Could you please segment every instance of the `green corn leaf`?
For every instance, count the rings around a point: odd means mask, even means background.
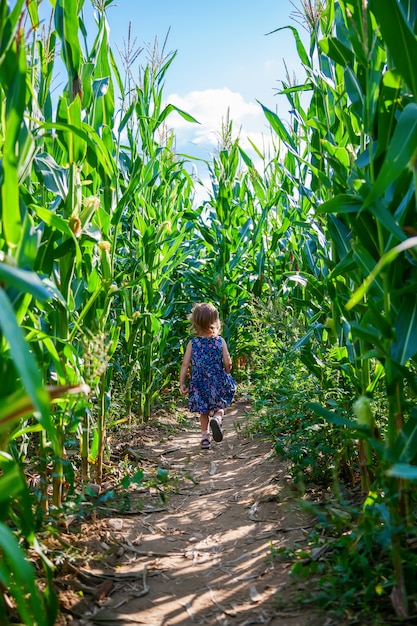
[[[84,305],[81,311],[77,320],[75,321],[74,326],[69,336],[69,340],[72,341],[76,335],[80,333],[81,325],[83,320],[91,309],[97,300],[103,293],[102,285],[101,280],[96,289],[92,294],[88,300]]]
[[[28,0],[26,3],[32,26],[33,30],[39,28],[39,19],[38,4],[37,0]]]
[[[294,143],[294,142],[278,115],[260,103],[259,103],[271,127],[284,142],[290,147],[298,154],[298,150]]]
[[[19,190],[17,145],[25,107],[26,89],[26,64],[25,45],[19,45],[14,56],[14,67],[10,68],[12,72],[12,79],[7,89],[3,155],[3,182],[1,191],[3,231],[7,246],[13,248],[17,246],[21,237],[22,228],[21,213],[19,203]]]
[[[397,110],[397,104],[399,101],[402,82],[400,74],[394,70],[389,70],[383,75],[378,110],[378,136],[377,157],[388,149],[390,139],[392,135],[395,122],[395,117]]]
[[[327,421],[338,426],[342,426],[350,429],[357,432],[355,434],[356,436],[360,435],[364,436],[370,432],[368,427],[364,426],[359,426],[357,422],[352,420],[349,420],[341,416],[334,412],[327,409],[321,405],[317,403],[307,403],[306,406],[321,416]]]
[[[356,263],[358,268],[361,270],[362,276],[367,276],[371,274],[374,270],[376,265],[375,261],[373,257],[369,252],[367,248],[360,244],[353,244],[353,258]],[[375,284],[373,285],[375,290],[378,294],[378,296],[382,298],[384,293],[382,282],[379,278],[375,277]]]
[[[346,148],[339,146],[335,146],[332,142],[322,139],[321,144],[327,152],[331,158],[331,162],[334,163],[336,168],[340,165],[347,169],[349,168],[350,164],[350,159],[348,150]]]
[[[136,106],[136,102],[133,98],[133,101],[126,110],[126,111],[121,120],[118,126],[118,133],[121,134],[125,127],[127,123],[131,123],[132,117]]]
[[[321,39],[318,43],[320,49],[335,62],[344,67],[349,64],[353,65],[355,57],[352,51],[348,48],[338,39],[334,37],[328,37]]]
[[[312,91],[312,86],[307,84],[301,84],[303,85],[298,85],[287,87],[280,89],[278,93],[283,95],[288,94],[296,94],[300,92],[303,92]],[[304,120],[305,116],[304,111],[300,110],[301,111],[297,111],[303,118]]]
[[[16,538],[10,529],[4,524],[0,522],[0,546],[2,554],[2,563],[0,568],[8,580],[11,571],[13,576],[10,580],[10,592],[15,599],[17,604],[17,609],[25,624],[35,624],[38,626],[48,626],[48,619],[45,613],[42,599],[36,584],[36,574],[34,568],[21,548]]]
[[[109,53],[110,63],[113,73],[116,79],[117,84],[120,94],[124,95],[124,86],[120,71],[115,59],[113,51],[109,47]]]
[[[407,463],[395,463],[392,467],[387,470],[386,474],[391,477],[400,478],[413,481],[417,480],[417,466],[411,465]]]
[[[32,134],[28,129],[26,125],[22,124],[20,128],[18,139],[19,144],[18,165],[18,179],[20,183],[30,174],[30,171],[37,147]]]
[[[98,33],[93,46],[91,57],[95,65],[94,74],[95,79],[93,88],[95,92],[95,96],[92,120],[91,124],[97,130],[103,125],[107,125],[112,126],[115,112],[114,107],[114,89],[111,77],[111,67],[109,39],[109,30],[106,17],[104,11],[99,11]]]
[[[297,51],[300,59],[302,63],[308,67],[311,67],[311,62],[303,44],[296,28],[288,25],[288,26],[281,27],[270,32],[266,34],[269,35],[273,34],[282,30],[288,29],[292,32],[295,39]]]
[[[81,69],[81,79],[83,88],[82,99],[82,109],[89,111],[93,105],[93,98],[92,79],[95,67],[93,63],[83,63]]]
[[[345,69],[345,81],[346,89],[352,104],[352,107],[358,117],[362,118],[364,114],[364,110],[365,94],[364,94],[360,83],[358,77],[351,67],[347,66]]]
[[[384,366],[379,361],[376,365],[375,369],[374,374],[371,379],[371,382],[368,386],[366,390],[367,394],[372,395],[377,387],[380,380],[384,377],[385,373]],[[374,357],[378,355],[372,354],[371,356]]]
[[[392,460],[402,463],[412,463],[417,456],[417,419],[415,415],[410,415],[400,432],[392,452]]]
[[[97,428],[94,428],[93,433],[93,437],[90,448],[88,457],[89,463],[94,463],[96,462],[98,457],[99,443],[99,439],[98,432]]]
[[[417,104],[411,103],[405,107],[400,116],[392,138],[390,142],[385,160],[370,193],[369,193],[364,202],[363,207],[366,208],[378,198],[383,195],[390,185],[394,183],[408,166],[413,163],[417,150]]]
[[[164,78],[167,71],[174,60],[177,54],[177,52],[171,52],[173,53],[169,53],[168,58],[165,63],[164,62],[160,68],[159,68],[157,73],[156,76],[156,81],[158,85],[160,85]]]
[[[352,279],[355,275],[355,270],[357,270],[357,267],[353,259],[352,251],[348,252],[348,253],[341,257],[342,259],[332,270],[329,276],[329,280],[333,280],[340,276],[344,277],[348,275]]]
[[[0,262],[0,277],[7,285],[12,286],[23,293],[29,293],[35,298],[41,301],[47,300],[54,296],[58,296],[58,291],[53,289],[52,284],[46,285],[35,272],[20,269]]]
[[[391,349],[391,357],[397,363],[403,365],[417,353],[417,300],[416,296],[409,294],[405,299],[399,310],[396,318],[395,327],[397,338]]]
[[[398,224],[387,208],[382,202],[377,201],[369,207],[369,210],[380,223],[385,227],[387,231],[397,239],[401,241],[406,240],[406,235],[402,229]]]
[[[34,406],[41,413],[40,421],[53,441],[58,451],[60,449],[56,433],[50,415],[50,407],[49,396],[44,386],[39,368],[20,328],[17,323],[14,311],[4,291],[0,289],[0,326],[5,338],[9,342],[11,349],[15,366],[32,401]]]
[[[66,381],[66,378],[64,364],[55,344],[54,339],[44,332],[36,327],[37,318],[36,318],[31,310],[28,314],[33,321],[33,327],[25,327],[27,332],[26,339],[29,343],[33,341],[37,341],[42,344],[47,351],[52,363],[54,364],[55,371],[58,378],[58,383],[63,385]],[[59,296],[59,300],[63,307],[67,310],[67,304],[55,286],[56,291]]]
[[[34,530],[35,526],[30,492],[22,468],[18,465],[13,458],[9,458],[3,454],[0,458],[0,466],[2,470],[1,494],[3,499],[3,486],[9,485],[9,492],[10,502],[18,503],[19,509],[19,516],[18,521],[19,531],[32,546],[36,543],[36,539]],[[14,481],[14,488],[12,481]]]
[[[383,337],[379,329],[369,325],[361,325],[355,322],[351,322],[352,333],[355,339],[361,339],[370,345],[378,345],[382,354]]]
[[[255,167],[254,166],[253,162],[247,154],[243,150],[241,147],[239,147],[239,151],[240,155],[247,167],[251,169]],[[257,151],[257,152],[259,156],[259,151]]]
[[[412,28],[407,19],[400,2],[397,0],[370,0],[370,7],[378,22],[386,46],[394,61],[397,71],[401,74],[415,98],[417,95],[417,67],[416,63],[417,53],[417,40]]]
[[[346,194],[340,194],[321,204],[316,207],[316,213],[320,214],[335,213],[358,213],[362,206],[360,199],[355,196],[353,196]]]
[[[78,37],[78,3],[74,0],[56,0],[54,15],[55,23],[55,27],[62,42],[61,53],[69,76],[71,88],[73,88],[73,81],[79,78],[81,65],[82,53]],[[71,98],[75,95],[73,91]]]
[[[367,310],[361,319],[361,323],[364,327],[369,326],[379,330],[380,334],[380,340],[375,344],[380,348],[380,344],[382,341],[382,337],[388,338],[392,336],[392,323],[384,314],[379,302],[373,298],[369,298],[367,302],[368,306]],[[393,305],[392,311],[395,316],[396,311]]]
[[[10,440],[19,440],[22,436],[29,435],[33,433],[37,433],[42,432],[43,428],[41,424],[40,423],[36,423],[32,425],[13,431],[11,435],[10,436]]]
[[[21,19],[24,3],[25,5],[25,0],[17,0],[15,1],[10,11],[10,2],[1,2],[0,21],[0,73],[2,74],[6,68],[4,67],[5,55],[9,50],[16,35],[16,29],[18,26]]]
[[[94,97],[95,99],[99,98],[103,96],[108,92],[110,83],[110,77],[106,76],[106,77],[95,79],[92,84],[92,88]]]
[[[160,114],[157,120],[155,128],[159,127],[159,126],[167,117],[171,112],[176,112],[184,119],[189,122],[200,124],[194,117],[180,109],[174,105],[168,104],[163,110]]]
[[[82,137],[80,133],[69,133],[69,147],[70,145],[69,163],[79,163],[83,161],[87,150],[87,142]],[[79,98],[75,98],[69,105],[67,109],[68,115],[68,121],[71,126],[81,129],[82,122],[81,119],[81,101]]]
[[[339,258],[342,259],[347,256],[352,257],[353,253],[351,245],[352,237],[352,233],[343,222],[334,215],[330,214],[328,218],[328,232],[336,248]]]
[[[24,490],[25,484],[22,480],[22,474],[17,464],[13,464],[13,466],[8,468],[6,472],[4,472],[4,466],[3,459],[0,458],[0,466],[2,469],[2,474],[0,482],[1,487],[0,492],[0,498],[1,508],[8,506],[8,502],[12,501],[23,488]],[[7,465],[12,465],[9,461]]]
[[[73,233],[70,228],[67,220],[63,218],[52,211],[46,208],[39,206],[34,206],[33,209],[36,214],[46,224],[69,237],[73,238]]]
[[[105,170],[106,174],[110,177],[116,175],[116,166],[114,161],[110,156],[104,143],[100,136],[95,132],[93,128],[84,122],[82,123],[81,128],[68,124],[60,123],[43,123],[36,120],[39,125],[39,129],[50,130],[59,130],[65,132],[71,132],[75,134],[89,145],[97,156],[97,158]]]
[[[43,182],[46,188],[53,193],[63,198],[65,198],[68,192],[68,169],[58,165],[51,155],[44,153],[38,153],[34,159],[34,165],[36,169],[42,177]]]
[[[406,239],[407,240],[396,246],[383,255],[363,282],[361,286],[354,293],[346,305],[346,308],[349,310],[359,303],[368,291],[372,283],[374,282],[381,271],[386,265],[393,262],[397,257],[401,253],[408,249],[417,248],[417,236]]]

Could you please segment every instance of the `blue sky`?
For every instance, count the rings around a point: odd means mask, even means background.
[[[127,34],[130,21],[132,25],[132,33],[140,44],[147,43],[152,44],[156,35],[161,44],[169,30],[167,49],[177,51],[177,56],[167,76],[167,91],[183,94],[191,91],[225,87],[238,92],[247,100],[266,98],[270,100],[278,77],[283,75],[283,56],[291,63],[297,59],[293,37],[289,30],[266,36],[272,30],[290,24],[295,25],[289,14],[295,10],[288,0],[238,0],[208,0],[199,3],[194,0],[160,1],[155,3],[129,0],[117,0],[117,5],[110,6],[108,13],[112,39],[120,42]],[[128,10],[132,5],[136,7],[133,12]]]
[[[165,99],[194,116],[201,124],[190,124],[175,114],[168,117],[168,125],[175,129],[177,151],[207,159],[216,150],[223,120],[229,110],[235,132],[240,134],[242,145],[250,151],[247,135],[260,147],[269,139],[268,127],[258,101],[288,119],[288,106],[285,98],[275,95],[281,80],[285,78],[284,58],[291,76],[304,80],[304,72],[299,61],[293,34],[287,29],[268,35],[271,31],[290,25],[296,27],[305,42],[309,40],[304,28],[294,21],[295,10],[301,6],[301,0],[237,0],[207,0],[200,2],[193,0],[161,0],[154,2],[139,0],[116,0],[107,10],[111,41],[118,64],[120,60],[117,48],[123,51],[131,22],[131,40],[136,40],[136,47],[144,48],[135,65],[145,65],[149,49],[153,47],[156,37],[161,48],[167,36],[166,51],[177,54],[166,75],[164,94]],[[90,20],[91,12],[90,0],[85,0],[84,8],[86,19]],[[41,14],[49,4],[48,0],[41,2]],[[92,20],[93,33],[96,28]]]
[[[268,127],[258,101],[288,119],[287,99],[276,94],[285,73],[284,59],[291,75],[303,80],[305,75],[298,57],[293,33],[287,29],[268,35],[271,31],[290,25],[296,27],[304,41],[309,41],[306,32],[294,19],[296,8],[301,6],[301,0],[257,0],[208,0],[201,2],[190,0],[147,2],[140,0],[118,0],[107,11],[112,42],[122,49],[131,21],[131,37],[144,50],[138,58],[138,64],[146,62],[147,49],[152,48],[156,36],[161,47],[168,33],[166,51],[176,51],[176,56],[166,75],[164,93],[165,99],[191,114],[201,123],[197,126],[189,124],[176,115],[170,116],[167,123],[175,129],[177,151],[207,159],[217,149],[222,123],[229,109],[235,132],[240,134],[243,146],[251,153],[250,145],[245,139],[247,135],[260,147],[270,140]],[[207,173],[200,167],[198,171],[208,185]]]
[[[216,102],[216,111],[225,113],[230,102],[239,114],[239,104],[248,117],[255,117],[254,107],[260,110],[257,99],[270,108],[279,110],[279,101],[285,107],[286,102],[277,98],[276,91],[285,75],[284,58],[291,74],[295,72],[301,79],[304,75],[298,57],[293,35],[289,29],[268,35],[272,30],[289,25],[296,26],[304,38],[304,29],[295,22],[291,15],[302,2],[296,0],[292,3],[288,0],[208,0],[201,2],[190,0],[147,2],[140,0],[118,0],[108,10],[111,38],[120,48],[127,34],[130,21],[132,28],[132,36],[141,47],[152,46],[156,36],[161,46],[169,30],[166,50],[178,52],[166,76],[165,94],[167,98],[174,95],[201,112],[205,99],[207,110]],[[145,50],[138,59],[144,63],[146,55]],[[237,93],[240,98],[232,96]]]

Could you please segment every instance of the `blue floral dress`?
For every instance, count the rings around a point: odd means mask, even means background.
[[[232,402],[237,386],[232,376],[225,371],[222,356],[222,339],[219,335],[214,337],[194,337],[191,341],[192,345],[191,364],[191,375],[189,387],[189,408],[191,412],[206,413],[212,410],[227,407]]]

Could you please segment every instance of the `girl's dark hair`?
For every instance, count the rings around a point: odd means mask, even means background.
[[[193,330],[195,334],[204,333],[211,333],[214,335],[219,335],[221,326],[218,310],[211,303],[199,303],[194,305],[191,313],[189,317]]]

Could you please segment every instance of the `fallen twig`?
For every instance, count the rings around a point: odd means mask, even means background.
[[[120,582],[135,581],[141,576],[143,576],[143,569],[137,572],[128,572],[124,573],[120,572],[103,572],[97,573],[82,567],[77,567],[70,563],[68,563],[69,567],[79,575],[86,580],[90,582],[93,580],[101,579],[104,580],[112,580],[116,582]]]
[[[162,512],[167,511],[166,507],[155,508],[149,509],[134,510],[120,511],[116,509],[106,507],[98,506],[97,509],[103,510],[109,513],[112,513],[121,516],[147,515],[149,514]]]

